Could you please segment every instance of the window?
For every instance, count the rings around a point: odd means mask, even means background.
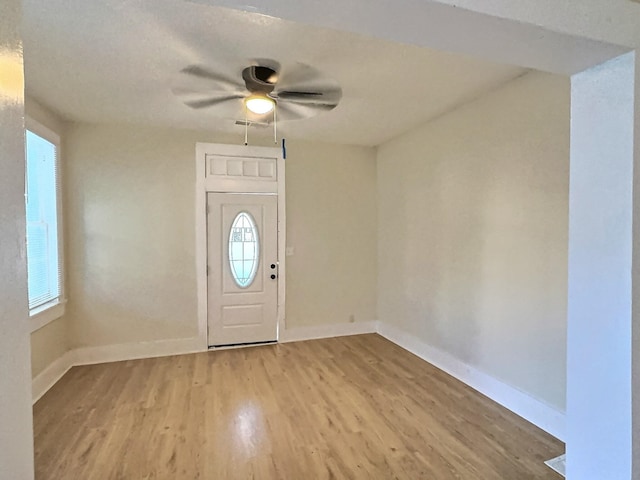
[[[251,285],[256,275],[259,263],[259,255],[258,232],[254,220],[248,212],[240,212],[236,217],[231,226],[229,237],[229,261],[233,277],[237,285],[241,288],[246,288]]]
[[[36,329],[63,314],[61,308],[53,309],[63,303],[62,267],[59,210],[58,153],[59,137],[43,127],[31,128],[31,121],[26,134],[26,179],[25,183],[27,255],[29,308],[32,318],[36,316],[41,317],[37,323]]]

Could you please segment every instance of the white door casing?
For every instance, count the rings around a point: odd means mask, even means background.
[[[285,166],[281,148],[277,148],[201,143],[196,143],[196,206],[196,268],[199,336],[203,348],[209,348],[213,345],[222,345],[221,341],[215,338],[215,334],[209,335],[209,310],[218,308],[214,300],[209,298],[209,282],[208,273],[212,274],[216,270],[208,259],[208,231],[207,198],[209,193],[240,194],[268,194],[277,204],[277,287],[277,335],[285,329],[285,259],[286,232],[285,189]],[[246,339],[235,343],[248,343],[259,340]],[[273,261],[265,257],[269,267]],[[244,195],[232,195],[238,198]]]
[[[277,199],[276,195],[217,193],[207,193],[208,250],[208,345],[217,346],[275,341],[277,337],[277,286],[278,282],[277,241]],[[244,226],[240,227],[235,223],[236,219],[244,220]],[[258,259],[241,261],[237,258],[253,259],[255,252]],[[236,252],[231,256],[230,248]],[[231,262],[232,257],[234,261],[233,268]],[[238,275],[241,279],[235,280]]]

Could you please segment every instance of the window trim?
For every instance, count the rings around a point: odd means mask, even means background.
[[[25,119],[25,135],[28,130],[53,144],[56,148],[56,195],[57,217],[58,258],[60,273],[60,294],[59,298],[33,308],[29,310],[30,324],[30,331],[34,332],[64,315],[66,308],[67,296],[66,298],[65,266],[65,248],[63,232],[64,230],[63,226],[64,224],[62,202],[62,184],[61,157],[62,153],[61,144],[61,136],[57,133],[26,114]],[[25,183],[26,181],[26,150],[25,148]]]

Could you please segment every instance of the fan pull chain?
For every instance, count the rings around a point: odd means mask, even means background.
[[[274,142],[277,146],[278,141],[277,140],[277,113],[276,115],[277,109],[277,105],[275,105],[273,110],[274,128]]]
[[[245,116],[245,136],[244,145],[247,146],[248,144],[248,121],[247,114],[247,110],[246,106],[244,110]]]

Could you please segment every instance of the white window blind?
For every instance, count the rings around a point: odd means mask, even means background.
[[[29,307],[32,310],[60,300],[61,292],[61,270],[58,240],[58,209],[57,146],[27,129],[26,136],[26,197],[27,251]]]

